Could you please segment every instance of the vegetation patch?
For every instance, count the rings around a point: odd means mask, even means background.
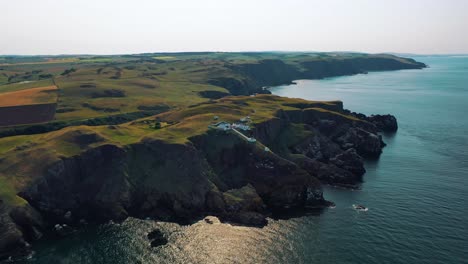
[[[96,84],[92,83],[83,83],[85,84],[81,84],[80,87],[83,88],[96,88]]]
[[[64,107],[56,109],[56,113],[66,113],[76,111],[76,109],[71,107]]]
[[[106,89],[106,90],[95,92],[94,91],[91,95],[92,98],[111,97],[125,97],[126,95],[125,91],[116,89]]]
[[[118,108],[104,107],[103,107],[88,103],[83,103],[82,106],[93,110],[96,111],[101,111],[110,113],[114,112],[118,112],[119,110]]]
[[[213,99],[219,99],[226,96],[230,95],[230,94],[226,92],[216,91],[202,91],[198,93],[201,97]]]
[[[68,75],[74,72],[76,72],[76,69],[74,68],[69,68],[71,69],[67,69],[60,74],[61,75],[63,76]]]

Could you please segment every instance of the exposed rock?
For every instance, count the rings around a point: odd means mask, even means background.
[[[260,211],[265,210],[265,206],[261,198],[257,193],[253,186],[249,184],[239,189],[232,189],[223,193],[224,200],[226,205],[226,209],[228,212],[251,211]]]
[[[336,185],[348,187],[352,187],[358,183],[362,180],[362,175],[358,175],[354,174],[349,171],[340,168],[332,164],[328,164],[315,160],[305,157],[296,157],[295,162],[309,173],[314,176],[322,182],[328,184],[332,185]]]
[[[384,132],[396,132],[398,129],[397,121],[395,117],[392,115],[371,115],[371,116],[367,118],[367,120],[377,126],[378,129]]]
[[[27,205],[11,208],[5,206],[0,199],[0,260],[7,258],[10,256],[15,256],[24,255],[30,252],[30,242],[39,238],[43,235],[40,231],[44,228],[43,222],[41,217],[34,209]]]
[[[153,240],[160,237],[162,237],[165,235],[158,229],[156,229],[154,230],[149,233],[148,233],[147,237],[149,240]]]
[[[211,134],[208,136],[197,137],[192,139],[196,146],[206,154],[206,159],[214,171],[217,176],[215,183],[228,192],[224,194],[228,212],[228,206],[232,200],[226,200],[226,195],[235,195],[241,197],[241,201],[245,200],[242,197],[255,197],[255,191],[268,208],[302,206],[305,204],[322,204],[324,201],[321,195],[310,197],[306,195],[307,188],[316,190],[321,194],[320,184],[316,179],[292,162],[280,157],[273,153],[267,152],[231,134],[224,134]],[[240,203],[233,203],[233,208],[241,207],[245,210],[253,210],[245,208],[247,205]],[[256,212],[262,207],[260,201],[257,203]],[[257,199],[248,198],[252,201],[256,201]],[[240,189],[235,191],[230,189]],[[250,202],[249,206],[253,206]]]
[[[334,158],[330,159],[330,163],[336,166],[337,167],[350,172],[360,178],[366,171],[364,167],[363,159],[359,156],[354,148],[351,148],[335,156]]]
[[[215,189],[208,191],[206,198],[206,207],[208,211],[208,212],[221,213],[225,212],[226,206],[223,195],[219,190]]]
[[[67,211],[64,216],[64,219],[68,221],[71,221],[72,217],[71,219],[72,215],[71,211]]]
[[[88,150],[81,155],[69,158],[60,159],[49,167],[44,176],[26,190],[20,194],[36,208],[50,217],[61,220],[68,211],[76,212],[78,218],[82,218],[99,220],[104,219],[122,219],[126,218],[128,214],[125,209],[125,205],[129,204],[129,184],[125,175],[124,165],[122,161],[125,156],[125,150],[114,145],[104,145],[100,147]]]
[[[299,144],[295,145],[292,149],[293,153],[299,154],[299,153],[304,155],[312,159],[323,161],[328,161],[329,159],[334,157],[342,152],[342,150],[337,144],[333,142],[328,138],[320,134],[314,134],[313,136],[308,138],[304,141]]]
[[[334,139],[341,147],[342,149],[346,149],[355,148],[360,155],[367,157],[377,157],[382,153],[382,149],[385,145],[382,140],[381,136],[364,130],[360,128],[353,128],[353,127],[346,130],[345,133]]]
[[[151,247],[158,247],[164,245],[168,243],[168,240],[164,237],[160,237],[162,238],[157,238],[151,241]]]
[[[28,252],[28,245],[23,236],[23,234],[9,216],[7,212],[6,208],[0,208],[0,260],[7,258],[10,256],[25,254]]]
[[[9,213],[11,218],[15,224],[19,227],[23,234],[23,235],[27,241],[31,241],[36,240],[42,237],[42,233],[39,231],[44,227],[44,223],[41,216],[35,209],[28,205],[24,205],[22,206],[14,207]]]
[[[66,224],[57,224],[54,226],[55,234],[61,237],[67,236],[73,233],[74,231],[74,229]]]
[[[158,247],[164,245],[168,243],[168,241],[164,234],[158,229],[155,229],[148,234],[147,237],[151,242],[151,244],[150,242],[151,247]]]

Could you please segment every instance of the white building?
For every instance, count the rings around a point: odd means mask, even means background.
[[[232,123],[232,128],[243,130],[245,131],[250,130],[250,127],[247,125],[238,123],[234,123],[233,125]]]
[[[213,125],[216,129],[222,130],[226,131],[231,129],[231,124],[230,124],[226,122],[222,121],[223,122],[219,122]]]

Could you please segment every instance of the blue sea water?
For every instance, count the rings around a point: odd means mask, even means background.
[[[188,226],[144,220],[130,219],[121,224],[110,224],[99,226],[91,226],[68,238],[52,241],[42,241],[34,245],[35,253],[24,263],[360,263],[468,263],[468,57],[417,57],[431,67],[423,70],[409,70],[390,72],[375,72],[367,74],[318,80],[299,80],[296,85],[273,87],[272,92],[277,95],[315,100],[342,100],[347,109],[368,114],[393,114],[398,118],[399,130],[395,135],[384,135],[384,140],[388,144],[379,160],[366,162],[367,171],[361,190],[355,191],[325,187],[325,196],[336,203],[336,208],[327,210],[319,215],[305,215],[286,220],[270,220],[268,226],[261,229],[220,224],[214,218],[215,224],[211,225],[201,222]],[[169,236],[169,245],[154,249],[150,248],[145,234],[157,226]],[[368,212],[358,212],[352,208],[352,204],[363,204],[370,208]]]

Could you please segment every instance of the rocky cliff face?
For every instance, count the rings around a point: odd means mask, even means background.
[[[56,225],[78,226],[83,222],[102,222],[110,220],[122,220],[130,216],[188,223],[207,214],[213,214],[224,220],[249,225],[261,226],[266,224],[265,217],[273,210],[279,208],[290,208],[307,206],[322,207],[326,205],[319,182],[315,178],[292,162],[258,148],[234,135],[227,133],[215,134],[193,138],[193,144],[168,144],[161,141],[147,140],[125,147],[106,145],[91,149],[79,155],[61,159],[50,165],[40,179],[19,194],[31,204],[31,214],[13,213],[19,209],[11,210],[8,216],[7,210],[2,210],[2,237],[0,251],[9,252],[14,248],[27,249],[28,243],[37,238],[40,230],[51,230]],[[36,220],[44,218],[45,224]],[[37,219],[38,211],[42,216]]]
[[[335,58],[329,57],[325,59],[318,59],[296,62],[295,64],[289,63],[279,59],[266,59],[253,63],[247,63],[227,64],[226,67],[232,75],[238,75],[238,78],[232,77],[210,78],[209,83],[213,85],[224,87],[233,95],[247,95],[255,93],[270,93],[262,88],[266,86],[274,86],[286,84],[291,84],[293,80],[304,79],[320,79],[330,77],[360,74],[366,73],[372,71],[381,71],[411,69],[421,69],[427,66],[423,63],[417,62],[411,59],[400,58],[392,56],[382,56],[380,57],[365,57],[343,58]]]
[[[83,146],[93,142],[100,144],[70,157],[59,157],[44,165],[44,169],[36,172],[35,180],[18,194],[30,203],[22,207],[11,207],[0,203],[0,257],[5,257],[6,252],[24,252],[31,241],[41,236],[41,232],[58,229],[63,232],[63,224],[73,227],[85,222],[101,222],[111,220],[122,220],[130,216],[188,223],[209,214],[218,216],[222,220],[249,225],[262,226],[266,224],[266,217],[274,211],[298,208],[322,208],[328,205],[322,194],[321,182],[336,185],[353,186],[361,182],[365,172],[363,158],[378,156],[385,145],[377,132],[392,131],[396,128],[396,119],[392,116],[360,116],[347,112],[340,103],[320,104],[311,102],[293,106],[296,110],[279,110],[273,117],[255,125],[251,135],[259,141],[254,144],[233,132],[212,130],[192,136],[184,143],[176,143],[147,137],[129,145],[102,144],[104,139],[82,142],[80,133],[67,134]]]
[[[310,133],[306,136],[297,138],[294,143],[287,145],[287,149],[275,149],[281,156],[293,162],[324,183],[351,187],[360,183],[365,172],[363,158],[374,158],[380,155],[385,145],[379,132],[394,132],[397,126],[395,117],[390,115],[368,117],[360,113],[360,119],[351,118],[337,113],[348,113],[341,104],[335,104],[327,110],[318,111],[310,105],[304,105],[302,110],[278,111],[277,117],[257,126],[253,134],[268,145],[273,145],[282,141],[281,132],[296,124],[305,124],[304,129]]]
[[[27,254],[30,249],[30,242],[42,237],[41,231],[44,231],[45,225],[41,216],[38,211],[28,205],[20,206],[13,208],[9,207],[2,201],[0,201],[0,260],[11,256]]]
[[[307,70],[302,73],[303,78],[309,78],[313,79],[347,75],[351,75],[370,72],[371,71],[382,71],[408,69],[420,69],[426,67],[425,64],[417,62],[413,60],[408,60],[404,62],[401,60],[396,59],[392,57],[383,57],[375,58],[369,57],[371,58],[351,58],[331,60],[319,60],[303,62],[302,66]]]

